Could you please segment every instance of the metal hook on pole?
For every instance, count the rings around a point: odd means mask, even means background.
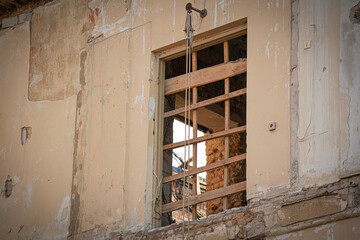
[[[207,11],[206,9],[200,10],[194,7],[193,7],[191,3],[187,3],[185,8],[187,8],[185,9],[189,12],[191,12],[191,10],[193,10],[199,13],[200,13],[200,17],[203,18],[207,16]]]

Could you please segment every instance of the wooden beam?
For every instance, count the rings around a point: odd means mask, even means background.
[[[230,135],[236,133],[241,132],[245,132],[246,130],[246,126],[242,126],[234,128],[231,129],[218,132],[207,135],[200,137],[194,138],[187,141],[187,144],[193,144],[209,140],[213,139]],[[163,150],[173,149],[176,148],[181,147],[185,145],[185,141],[180,141],[182,142],[178,142],[169,144],[163,146]]]
[[[230,100],[225,100],[225,130],[228,130],[230,127]],[[224,58],[224,63],[230,62],[229,61],[229,50],[228,41],[223,42]],[[225,159],[229,158],[229,136],[225,136],[224,141],[224,155]],[[224,166],[224,187],[228,187],[229,171],[228,166]],[[224,86],[225,94],[229,94],[230,88],[229,78],[226,78],[224,82]],[[223,210],[229,209],[228,208],[228,200],[226,196],[224,199],[223,197]]]
[[[193,137],[196,138],[197,136],[198,125],[197,124],[197,110],[192,111],[193,117]],[[194,144],[193,147],[193,158],[192,156],[193,162],[193,167],[197,169],[197,144]],[[197,53],[193,51],[192,56],[192,70],[193,72],[197,70]],[[197,194],[197,183],[198,185],[197,178],[197,174],[193,175],[193,186],[192,193],[195,197]],[[198,100],[198,94],[197,87],[196,87],[192,89],[193,91],[193,104],[196,104]],[[192,214],[193,220],[197,220],[197,206],[193,204],[192,209],[193,209]]]
[[[228,165],[235,162],[241,161],[246,159],[246,153],[239,155],[226,159],[221,160],[202,167],[196,168],[194,168],[188,171],[165,177],[164,177],[162,182],[163,184],[179,179],[183,178],[184,176],[188,176],[196,174],[210,170],[220,167]]]
[[[193,104],[188,107],[191,110],[197,109],[203,107],[220,102],[230,99],[246,94],[246,88],[238,90],[229,93],[212,98],[196,103]],[[164,118],[174,116],[185,112],[185,108],[183,107],[170,111],[164,113]]]
[[[227,78],[244,73],[247,69],[247,63],[246,59],[239,59],[239,60],[218,65],[210,67],[196,71],[189,74],[190,82],[190,86],[191,88],[200,86]],[[165,95],[171,94],[185,90],[186,82],[188,76],[184,74],[179,76],[168,79],[165,80]]]
[[[197,204],[211,200],[218,198],[224,197],[235,193],[241,192],[246,190],[246,181],[245,181],[238,183],[225,187],[207,192],[204,193],[199,195],[189,197],[184,199],[184,201],[190,205],[194,205]],[[182,208],[183,200],[179,200],[177,201],[165,204],[162,205],[162,213],[172,212],[173,211],[178,210]]]
[[[247,19],[241,19],[203,33],[195,34],[193,41],[193,51],[198,51],[205,48],[221,43],[226,40],[228,40],[247,34]],[[186,52],[186,42],[183,38],[183,40],[178,41],[169,45],[165,47],[159,48],[154,50],[154,53],[159,56],[162,61],[168,61],[181,56],[184,56]]]

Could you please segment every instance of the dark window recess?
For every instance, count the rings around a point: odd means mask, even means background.
[[[185,113],[180,111],[185,106],[185,92],[180,90],[175,93],[165,95],[164,102],[163,157],[163,179],[162,198],[163,210],[161,220],[163,226],[182,221],[182,209],[170,207],[166,204],[181,202],[183,196],[203,195],[205,200],[199,201],[193,205],[185,207],[185,221],[197,219],[221,212],[226,207],[227,209],[246,205],[246,189],[238,190],[224,194],[217,198],[205,198],[212,190],[218,190],[231,185],[244,183],[246,179],[246,131],[241,129],[245,129],[246,123],[246,113],[247,99],[246,94],[247,77],[246,70],[238,72],[227,80],[220,77],[209,83],[192,88],[190,93],[191,101],[193,101],[193,89],[197,94],[197,104],[207,103],[196,108],[190,112],[191,135],[193,128],[197,129],[197,137],[208,136],[212,134],[225,134],[218,137],[211,137],[190,146],[190,158],[184,161],[183,146],[178,144],[184,140]],[[200,69],[204,71],[226,66],[222,65],[225,61],[224,56],[228,55],[228,61],[235,61],[241,59],[246,63],[247,51],[247,36],[244,35],[227,41],[228,46],[223,42],[195,52],[193,56],[197,66],[193,65],[193,73]],[[184,56],[165,62],[165,80],[185,74],[186,70],[186,60]],[[203,173],[191,174],[185,179],[175,176],[186,171],[193,171],[200,167],[208,167],[227,158],[237,159],[226,167],[210,168]],[[226,97],[226,89],[227,85],[230,93],[235,94],[230,97]],[[197,149],[197,156],[194,163],[194,148],[195,144]],[[226,181],[224,175],[225,168],[228,173],[228,180]],[[232,131],[230,135],[225,133]],[[242,61],[237,61],[236,65]],[[193,116],[197,116],[195,121]],[[177,147],[172,147],[177,144]]]

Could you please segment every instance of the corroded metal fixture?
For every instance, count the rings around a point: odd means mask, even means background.
[[[207,16],[207,11],[206,9],[200,10],[196,8],[193,7],[191,3],[187,3],[185,8],[186,8],[187,11],[190,12],[193,10],[199,13],[200,13],[200,17],[203,18]]]

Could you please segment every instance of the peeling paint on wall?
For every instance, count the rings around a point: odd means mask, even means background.
[[[149,98],[148,109],[148,119],[149,121],[152,117],[154,113],[155,107],[155,99],[151,97]]]
[[[65,226],[67,225],[68,221],[68,215],[70,204],[70,198],[71,197],[67,196],[63,199],[63,201],[60,207],[58,214],[57,213],[56,219],[59,223]]]
[[[21,180],[10,198],[18,195],[17,200],[9,204],[9,212],[21,204],[39,210],[40,194],[54,186],[60,192],[52,199],[51,218],[43,220],[60,227],[59,235],[64,236],[68,234],[64,226],[68,226],[69,236],[81,238],[81,234],[123,229],[143,229],[145,225],[151,227],[151,208],[152,191],[144,192],[151,184],[154,156],[154,113],[158,103],[155,99],[158,81],[154,75],[159,65],[151,60],[152,51],[183,39],[183,22],[186,13],[180,1],[133,1],[101,0],[85,1],[57,0],[50,4],[35,10],[31,31],[31,50],[29,40],[29,27],[20,26],[0,33],[0,47],[17,41],[30,47],[16,46],[13,54],[1,48],[4,59],[0,58],[0,84],[7,87],[0,90],[0,99],[11,100],[11,108],[1,104],[6,113],[14,113],[11,123],[0,114],[0,119],[8,125],[2,128],[0,159],[0,172],[2,177],[10,172],[12,165],[1,162],[16,162],[15,169],[24,169],[17,159],[42,167],[27,180],[20,171],[15,171]],[[289,187],[289,108],[289,70],[290,1],[199,1],[199,9],[203,2],[210,14],[203,20],[196,19],[196,35],[236,20],[247,18],[249,39],[249,101],[252,106],[249,113],[249,168],[248,189],[250,197],[260,197],[284,193]],[[324,1],[316,2],[315,9],[311,9],[311,1],[302,1],[301,10],[310,14],[300,18],[305,32],[299,46],[301,54],[301,68],[309,71],[299,79],[302,84],[301,125],[297,141],[302,145],[300,166],[302,179],[310,184],[332,181],[338,177],[339,161],[330,157],[336,156],[337,138],[331,138],[339,133],[328,120],[328,112],[333,113],[332,91],[337,82],[336,57],[321,41],[337,39],[335,24],[331,24],[329,33],[320,35],[319,31],[324,12],[332,14],[337,9]],[[357,46],[357,25],[349,26],[349,10],[357,1],[345,6],[343,0],[341,17],[347,16],[341,31],[343,60],[340,64],[341,86],[343,118],[341,142],[347,143],[342,148],[343,169],[347,171],[357,166],[358,161],[357,139],[359,90],[353,79],[357,79],[358,70],[345,61],[351,54]],[[19,151],[19,129],[30,122],[38,127],[31,140]],[[28,218],[21,233],[28,232],[35,236],[44,235],[40,226],[28,224],[34,219]],[[267,135],[266,126],[270,119],[276,119],[280,123],[275,135]],[[321,36],[313,49],[302,50],[303,40],[313,40],[314,36]],[[23,66],[19,72],[13,70],[7,62]],[[317,27],[313,26],[311,11],[322,13],[314,14]],[[12,139],[12,128],[16,129],[16,141]],[[60,186],[59,181],[65,175],[65,186]],[[337,51],[336,43],[331,42],[331,49]],[[11,82],[19,79],[18,86],[13,86]],[[28,80],[28,86],[20,85],[24,80]],[[325,58],[324,51],[330,55],[329,60]],[[11,36],[15,31],[20,37]],[[356,46],[352,50],[344,46]],[[225,227],[219,227],[219,231],[225,231]],[[17,224],[12,231],[19,230]],[[146,211],[145,204],[151,205]],[[293,170],[297,175],[297,166]],[[27,75],[30,66],[30,76]]]
[[[30,56],[30,27],[28,21],[4,32],[0,29],[0,70],[1,74],[0,81],[0,148],[4,151],[0,156],[0,178],[2,182],[1,191],[7,175],[12,173],[13,189],[11,196],[7,199],[0,197],[0,239],[51,239],[60,239],[67,237],[67,228],[59,225],[55,219],[64,196],[70,195],[71,181],[71,169],[72,163],[71,159],[75,106],[75,98],[70,97],[65,100],[36,102],[28,101],[29,60]],[[20,129],[24,126],[30,126],[37,131],[32,131],[31,140],[21,146],[20,135]]]
[[[79,69],[78,64],[79,50],[84,47],[87,39],[87,31],[90,27],[87,16],[88,17],[87,0],[75,1],[61,1],[57,0],[47,5],[37,8],[34,12],[31,23],[31,48],[29,86],[28,98],[32,101],[49,100],[51,101],[64,99],[77,93],[79,87],[77,79]],[[77,19],[76,25],[71,19]],[[62,16],[70,16],[65,18]]]
[[[360,80],[360,70],[358,66],[360,61],[360,57],[357,53],[360,48],[360,24],[353,24],[349,18],[349,14],[354,6],[360,6],[358,0],[350,0],[352,1],[343,0],[341,3],[341,14],[340,37],[340,75],[339,73],[340,83],[341,105],[340,109],[341,113],[341,170],[343,175],[360,171],[360,150],[359,146],[360,140],[360,110]]]
[[[32,199],[32,186],[29,182],[29,185],[28,183],[26,189],[24,193],[24,198],[27,206],[28,204],[28,207],[31,203]]]

